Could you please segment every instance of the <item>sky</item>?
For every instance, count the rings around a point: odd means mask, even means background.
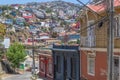
[[[42,2],[53,1],[55,0],[0,0],[0,5],[11,4],[23,4],[29,2]],[[62,1],[70,2],[78,4],[77,0],[64,0]],[[89,1],[90,0],[79,0],[85,3]]]

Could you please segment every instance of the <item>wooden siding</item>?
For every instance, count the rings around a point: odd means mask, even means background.
[[[104,20],[103,25],[101,28],[99,28],[97,23],[95,26],[95,36],[96,34],[95,39],[96,46],[94,47],[99,48],[106,48],[107,46],[107,28],[109,27],[108,22],[108,21],[105,22]],[[80,20],[81,24],[81,33],[80,31],[81,39],[83,37],[87,37],[87,21],[94,20],[95,21],[100,20],[100,15],[99,17],[96,13],[89,11],[88,10],[87,15],[83,14],[85,15],[81,17],[81,22]],[[119,46],[120,42],[120,37],[118,38],[115,37],[114,40],[114,47],[116,48],[120,48],[120,44]],[[116,15],[120,14],[120,7],[119,7],[115,9],[115,15]],[[106,11],[105,13],[100,13],[101,16],[105,16],[106,14],[105,15]]]

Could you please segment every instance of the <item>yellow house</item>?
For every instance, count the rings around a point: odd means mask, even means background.
[[[106,9],[106,5],[103,3],[96,3],[87,5],[88,7],[89,8],[84,8],[81,12],[79,20],[80,20],[81,26],[80,36],[81,42],[80,46],[81,46],[80,50],[81,54],[81,77],[87,80],[107,80],[107,75],[108,65],[107,56],[108,56],[107,52],[108,40],[108,26],[109,28],[108,20],[109,16],[108,15],[108,11]],[[118,0],[114,0],[114,6],[115,10],[114,15],[114,63],[114,71],[116,71],[114,75],[114,80],[120,80],[120,75],[116,75],[119,74],[120,74],[120,1]],[[117,68],[118,70],[115,69]]]

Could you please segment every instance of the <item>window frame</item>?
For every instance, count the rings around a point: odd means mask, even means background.
[[[95,25],[92,25],[91,27],[88,27],[87,32],[88,46],[91,47],[95,47],[96,45],[96,40],[95,29]],[[94,20],[90,20],[87,22],[87,26],[90,26],[92,24],[94,24],[95,21]]]
[[[114,18],[114,22],[115,20],[114,25],[115,23],[114,32],[114,37],[116,38],[120,38],[120,13],[118,16],[117,14]],[[117,16],[119,21],[117,21],[116,20]],[[117,23],[115,22],[119,22]],[[117,24],[117,26],[115,25]]]
[[[91,55],[90,56],[91,52],[87,57],[87,62],[88,66],[87,67],[87,71],[88,75],[95,76],[95,57]],[[93,63],[92,70],[90,70],[91,68],[90,60],[93,60]]]

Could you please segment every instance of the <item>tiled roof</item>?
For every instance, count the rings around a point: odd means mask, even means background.
[[[106,9],[106,5],[104,4],[97,4],[99,5],[95,4],[91,4],[87,5],[87,6],[94,11],[99,13],[100,12],[104,11]],[[114,0],[114,7],[116,7],[120,6],[120,0]]]

